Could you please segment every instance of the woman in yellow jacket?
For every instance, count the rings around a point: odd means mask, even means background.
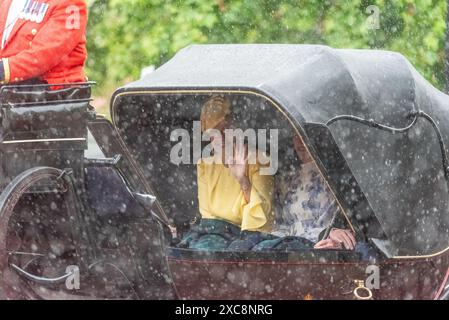
[[[222,150],[222,152],[215,153],[210,157],[201,159],[197,165],[199,209],[202,218],[199,224],[192,228],[180,245],[187,248],[209,250],[249,250],[257,243],[272,236],[267,233],[271,231],[273,220],[272,204],[273,192],[273,176],[260,174],[261,166],[258,161],[254,164],[248,163],[248,147],[244,145],[240,146],[232,141],[234,150],[230,158],[226,158],[224,130],[230,128],[230,104],[227,99],[219,97],[213,97],[204,104],[201,114],[201,126],[203,132],[213,129],[220,133],[219,137],[212,135],[211,142],[214,150]]]

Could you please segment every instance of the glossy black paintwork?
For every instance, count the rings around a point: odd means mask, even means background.
[[[325,124],[335,116],[352,115],[386,125],[401,128],[410,124],[413,112],[419,111],[426,112],[437,123],[447,146],[449,139],[449,98],[426,81],[401,54],[393,52],[369,50],[335,49],[325,46],[303,45],[274,45],[194,45],[181,50],[175,57],[151,74],[142,79],[117,90],[112,99],[111,110],[115,124],[124,136],[134,136],[139,127],[129,125],[130,121],[120,121],[126,118],[128,113],[140,110],[141,114],[147,114],[146,96],[160,96],[161,90],[167,97],[167,109],[173,99],[181,99],[183,95],[203,94],[216,92],[262,96],[276,103],[297,127],[307,144],[312,145],[304,128],[307,123]],[[329,125],[329,130],[354,179],[356,195],[362,192],[370,207],[363,205],[360,213],[364,219],[351,221],[358,229],[371,228],[365,222],[374,221],[373,233],[379,234],[378,224],[403,255],[427,254],[435,253],[448,247],[449,213],[448,190],[441,163],[441,150],[434,130],[429,122],[419,119],[410,131],[399,134],[393,134],[352,121],[343,120]],[[350,197],[340,195],[345,207],[353,209],[354,203]],[[342,177],[332,174],[327,177],[332,180],[331,186],[338,186]],[[319,159],[320,155],[313,152],[314,157],[324,163],[327,159]],[[351,217],[355,218],[359,212],[352,212]],[[133,156],[141,157],[139,149]],[[174,121],[180,120],[178,116],[173,116]]]

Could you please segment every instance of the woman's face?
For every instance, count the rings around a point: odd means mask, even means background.
[[[295,151],[299,159],[302,163],[306,163],[312,161],[312,159],[309,153],[306,148],[301,139],[298,135],[294,135],[293,139],[293,143]]]

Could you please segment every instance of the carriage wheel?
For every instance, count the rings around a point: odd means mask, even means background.
[[[0,195],[0,297],[10,299],[63,298],[71,293],[66,289],[67,267],[76,265],[79,259],[72,235],[73,215],[66,204],[65,198],[67,189],[61,183],[62,170],[46,167],[36,167],[23,172],[12,181]],[[42,279],[42,285],[37,284]]]
[[[0,195],[0,299],[115,299],[134,299],[139,297],[132,282],[114,261],[99,258],[88,263],[87,251],[89,244],[80,239],[79,223],[73,197],[69,202],[71,190],[65,179],[60,179],[65,171],[47,167],[36,167],[23,172],[10,183]],[[77,275],[82,285],[77,287]],[[82,272],[75,275],[78,270]]]

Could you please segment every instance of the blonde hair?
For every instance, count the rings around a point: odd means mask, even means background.
[[[200,119],[201,121],[201,127],[202,131],[206,131],[206,130],[214,128],[231,113],[231,107],[230,102],[227,98],[219,96],[213,96],[205,102],[202,107]]]

